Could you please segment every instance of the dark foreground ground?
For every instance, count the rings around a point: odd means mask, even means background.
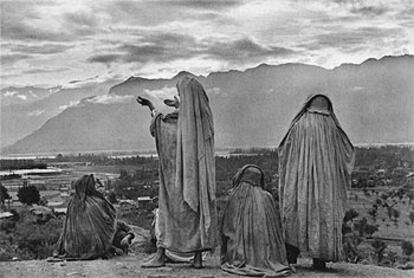
[[[131,278],[147,277],[150,278],[202,278],[240,277],[219,270],[218,256],[208,257],[205,263],[205,268],[201,270],[196,270],[185,264],[172,264],[160,269],[144,269],[140,268],[142,260],[147,255],[141,254],[132,255],[106,260],[63,262],[50,263],[43,260],[37,261],[0,262],[0,278],[31,277],[41,278],[70,277],[76,278],[79,277],[116,278],[120,277]],[[290,277],[311,277],[315,278],[348,277],[370,277],[374,278],[389,277],[414,277],[414,270],[409,270],[406,271],[369,265],[360,265],[340,263],[333,264],[329,264],[329,270],[325,272],[316,272],[311,269],[310,261],[306,260],[302,260],[297,268],[297,273]]]

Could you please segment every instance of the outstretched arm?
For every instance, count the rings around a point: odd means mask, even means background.
[[[147,106],[150,110],[152,112],[155,108],[151,101],[145,98],[143,98],[139,96],[138,96],[136,100],[137,102],[143,106]]]
[[[143,98],[139,96],[138,96],[136,100],[137,102],[143,106],[147,106],[150,110],[152,118],[153,117],[157,114],[156,113],[155,108],[152,102],[149,100],[145,98]]]

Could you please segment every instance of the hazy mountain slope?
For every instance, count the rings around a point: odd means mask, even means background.
[[[215,119],[216,147],[276,146],[286,131],[291,120],[298,111],[308,95],[321,92],[330,96],[333,101],[337,116],[354,143],[386,142],[414,142],[414,82],[412,76],[414,69],[414,57],[406,55],[399,57],[385,57],[379,60],[370,59],[359,65],[343,65],[332,70],[327,70],[320,67],[298,64],[288,64],[275,66],[263,65],[242,72],[234,71],[213,73],[205,77],[199,77],[200,82],[204,84],[209,96]],[[72,107],[44,124],[40,129],[5,150],[12,153],[57,151],[62,150],[132,149],[141,149],[154,148],[154,143],[148,132],[149,118],[148,112],[135,103],[134,97],[139,94],[150,96],[154,99],[174,95],[177,76],[170,80],[164,79],[153,80],[138,78],[131,78],[113,87],[108,95],[106,104],[87,99],[87,103]]]
[[[83,98],[96,95],[102,95],[107,94],[110,88],[119,81],[113,80],[109,80],[104,82],[84,84],[83,86],[71,88],[59,88],[43,89],[43,97],[40,97],[39,89],[28,87],[18,89],[8,88],[4,89],[2,100],[2,104],[0,112],[0,124],[1,146],[5,146],[13,143],[36,130],[44,124],[49,119],[57,115],[69,106],[74,105]],[[34,92],[39,95],[38,100],[33,101],[29,98],[20,103],[4,105],[3,100],[9,98],[3,96],[8,92],[17,92],[19,89],[19,95],[30,95],[30,91]]]
[[[34,150],[44,151],[43,152],[88,150],[93,149],[100,150],[111,149],[115,146],[119,149],[127,149],[136,148],[141,144],[145,144],[147,148],[151,146],[152,140],[146,136],[139,136],[138,127],[136,129],[129,116],[134,114],[137,107],[133,104],[116,103],[112,104],[107,104],[91,103],[84,99],[77,107],[71,107],[62,112],[60,115],[49,120],[39,129],[33,133],[17,143],[31,142],[30,146],[22,147],[20,150],[24,153],[30,153]],[[149,113],[143,113],[147,111],[141,111],[143,120],[150,118]],[[149,134],[149,129],[141,126],[142,131]],[[128,124],[129,128],[125,128],[124,120],[129,122]],[[114,120],[114,114],[116,117],[119,121]],[[45,146],[45,139],[49,146]],[[143,141],[137,139],[141,137]],[[141,123],[144,121],[137,121]]]

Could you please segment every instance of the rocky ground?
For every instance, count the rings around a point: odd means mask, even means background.
[[[200,278],[214,277],[218,278],[225,277],[239,277],[219,270],[218,256],[211,256],[206,259],[205,268],[201,270],[193,269],[190,265],[184,264],[171,264],[159,269],[142,269],[141,264],[146,255],[141,253],[105,260],[58,262],[51,263],[44,260],[40,261],[30,261],[0,262],[0,278],[31,277],[41,278],[70,277],[76,278],[81,277],[114,278],[120,277],[131,278],[147,277],[150,278],[189,278],[193,277]],[[329,264],[329,270],[325,272],[317,272],[311,269],[311,261],[302,259],[299,263],[294,274],[291,277],[329,278],[334,277],[369,277],[375,278],[388,277],[414,277],[414,270],[400,270],[368,265],[360,265],[340,263]]]

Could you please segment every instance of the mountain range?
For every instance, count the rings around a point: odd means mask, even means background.
[[[307,96],[317,93],[327,94],[333,102],[335,112],[343,128],[354,143],[389,143],[414,142],[414,55],[403,56],[386,56],[380,59],[369,59],[360,64],[343,64],[333,69],[326,69],[321,67],[296,63],[273,65],[262,64],[256,67],[242,71],[213,72],[206,76],[196,76],[206,89],[214,115],[216,148],[239,147],[276,147],[289,126],[291,120],[301,107]],[[53,88],[43,92],[41,99],[23,103],[1,103],[1,122],[2,154],[49,153],[115,150],[144,150],[155,149],[154,140],[149,133],[150,115],[148,110],[137,104],[135,99],[138,95],[150,98],[159,110],[166,112],[169,109],[162,104],[163,99],[172,97],[176,92],[175,84],[182,75],[193,75],[188,72],[182,72],[169,79],[150,79],[138,77],[131,77],[124,81],[110,80],[74,89]],[[7,91],[9,96],[15,89],[6,88],[1,91],[2,100]]]

